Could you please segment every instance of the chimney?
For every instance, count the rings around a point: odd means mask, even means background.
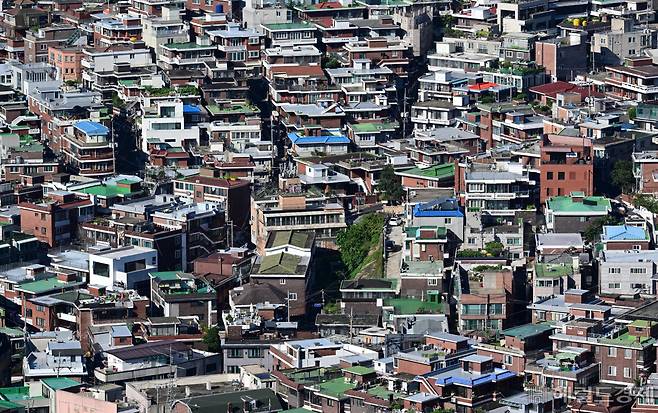
[[[59,281],[66,282],[74,281],[76,278],[75,274],[74,273],[70,273],[61,272],[57,273],[57,278]]]

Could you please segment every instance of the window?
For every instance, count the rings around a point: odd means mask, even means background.
[[[290,294],[289,292],[288,299],[290,301],[296,301],[298,297],[297,298],[297,293],[291,292]]]
[[[258,51],[249,51],[248,56],[250,58],[258,58],[260,56],[260,52]]]
[[[631,274],[646,274],[646,268],[631,268],[630,271]]]
[[[428,281],[428,286],[436,286],[438,284],[438,280],[435,278],[428,278],[427,283]]]
[[[94,262],[93,265],[93,274],[99,276],[105,277],[109,277],[110,276],[109,271],[109,265],[107,264],[102,263],[98,262]]]
[[[332,407],[334,405],[334,401],[331,399],[325,399],[326,401],[326,405],[330,407]]]
[[[230,358],[242,358],[243,356],[243,350],[241,349],[228,349],[228,352],[227,357]]]
[[[37,318],[36,321],[37,326],[42,327],[46,326],[45,325],[45,320],[42,318]]]
[[[565,180],[565,173],[563,172],[558,172],[558,180]]]
[[[623,371],[624,378],[631,378],[631,369],[627,367],[625,367]]]
[[[229,374],[236,374],[240,372],[239,370],[239,366],[227,366],[226,371]],[[196,1],[198,4],[198,0],[193,0]]]
[[[259,37],[250,37],[249,40],[249,44],[255,45],[253,44],[259,44]]]
[[[630,349],[625,349],[624,352],[624,358],[627,359],[631,359],[632,357],[632,350]]]
[[[608,273],[611,274],[620,274],[621,272],[621,268],[617,267],[610,267],[612,268],[608,268]]]
[[[611,376],[616,376],[616,367],[614,366],[609,366],[608,369],[608,375]]]
[[[281,279],[280,280],[280,285],[284,285],[286,284],[286,280],[287,279],[283,278]]]
[[[36,306],[36,311],[40,312],[44,312],[45,308],[43,307],[45,306],[39,305]]]
[[[472,245],[476,243],[476,238],[470,237],[467,239],[467,243]]]
[[[250,358],[261,358],[263,357],[263,353],[262,349],[258,348],[254,348],[256,349],[248,349],[247,352],[247,357]]]
[[[509,365],[511,365],[513,360],[512,356],[510,355],[504,355],[504,364]]]
[[[608,356],[611,357],[616,357],[617,355],[617,349],[614,347],[609,347],[608,350]]]
[[[620,283],[609,283],[608,286],[608,288],[613,289],[619,289],[620,287]]]
[[[553,172],[547,172],[547,180],[552,180],[554,179],[554,175]]]

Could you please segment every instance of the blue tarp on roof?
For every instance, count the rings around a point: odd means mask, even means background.
[[[422,204],[418,204],[414,207],[413,214],[416,217],[463,217],[463,213],[459,209],[456,199],[452,198],[447,199],[435,200]]]
[[[344,136],[340,135],[313,136],[301,136],[294,132],[290,132],[288,136],[292,143],[298,145],[326,144],[350,144],[350,139]]]
[[[610,241],[612,240],[617,241],[640,240],[647,240],[648,238],[646,232],[643,228],[639,227],[624,225],[616,225],[614,226],[604,226],[603,229],[602,239],[605,241]]]
[[[189,104],[184,104],[183,107],[183,113],[199,113],[202,111],[201,110],[197,105]]]
[[[97,122],[91,121],[81,121],[74,124],[74,128],[75,127],[80,130],[84,133],[88,135],[106,135],[109,133],[109,129],[105,126]]]

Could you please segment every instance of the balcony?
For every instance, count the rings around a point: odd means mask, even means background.
[[[76,323],[77,321],[76,315],[75,314],[63,313],[57,313],[57,317],[61,320],[67,321],[72,323]]]

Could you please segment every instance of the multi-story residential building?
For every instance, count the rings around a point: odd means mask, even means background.
[[[456,276],[455,297],[459,304],[458,319],[458,330],[462,333],[490,330],[500,330],[510,327],[517,321],[508,317],[513,311],[513,274],[511,269],[505,268],[488,267],[484,266],[474,266],[465,270],[458,266],[459,272]]]
[[[188,149],[191,145],[199,145],[200,139],[200,130],[198,126],[190,124],[189,120],[185,116],[185,104],[181,99],[168,100],[155,101],[153,106],[145,108],[145,112],[141,122],[142,133],[140,146],[143,152],[149,153],[152,148],[169,147]]]
[[[632,155],[632,159],[634,166],[633,171],[636,182],[635,188],[639,193],[648,194],[658,193],[658,151],[644,151],[642,152],[634,152]]]
[[[551,354],[547,354],[543,357],[526,364],[525,374],[530,377],[530,384],[535,388],[550,387],[565,399],[574,399],[579,391],[579,386],[590,386],[598,384],[600,364],[595,362],[591,350],[571,346],[562,348]]]
[[[95,46],[108,46],[114,44],[128,44],[132,41],[141,39],[142,26],[140,17],[128,14],[118,14],[114,15],[108,14],[96,15],[98,20],[93,23],[94,30],[93,34]]]
[[[311,45],[317,44],[317,37],[316,35],[317,29],[315,25],[306,21],[296,23],[273,23],[261,25],[261,31],[265,34],[266,40],[266,47],[288,46]]]
[[[80,31],[75,26],[67,25],[54,25],[47,27],[41,27],[34,31],[32,30],[27,31],[24,40],[25,49],[24,56],[24,63],[48,62],[48,48],[55,46],[69,46],[78,43],[83,45],[85,38],[80,38]]]
[[[658,262],[658,253],[655,251],[632,250],[607,250],[602,252],[599,261],[599,293],[604,294],[630,296],[640,295],[641,296],[652,296],[657,292],[653,278],[656,272],[656,262]]]
[[[250,277],[253,282],[268,284],[286,291],[289,317],[299,317],[304,315],[313,303],[309,298],[314,281],[315,270],[313,260],[315,240],[315,231],[274,231],[269,234],[264,250],[264,255],[257,258],[251,272]]]
[[[78,224],[91,220],[94,216],[94,203],[87,197],[78,197],[73,193],[53,191],[41,202],[24,202],[19,205],[21,217],[21,231],[27,234],[31,234],[51,247],[66,245],[77,236]]]
[[[217,203],[224,206],[227,218],[232,220],[234,225],[241,228],[249,222],[249,198],[251,193],[249,180],[230,178],[221,178],[218,176],[220,171],[216,169],[212,169],[202,168],[199,175],[193,175],[185,178],[174,180],[174,195],[179,197],[192,203]]]
[[[563,233],[583,232],[593,221],[607,216],[611,209],[610,200],[604,197],[596,196],[586,196],[581,192],[572,192],[571,194],[549,198],[546,202],[545,212],[547,229],[552,232]]]
[[[133,289],[145,296],[150,296],[150,284],[149,273],[155,271],[158,265],[157,258],[157,251],[153,249],[133,246],[127,246],[118,248],[106,248],[89,254],[89,284],[104,287],[109,290]]]
[[[59,85],[54,86],[47,84],[35,86],[28,95],[28,110],[41,118],[41,131],[43,136],[50,138],[52,147],[56,152],[59,147],[61,136],[65,134],[68,129],[76,120],[86,120],[101,121],[102,113],[107,109],[102,106],[102,96],[99,92],[85,91],[63,91]]]
[[[226,223],[227,223],[225,210],[221,204],[213,202],[196,202],[188,204],[178,203],[169,208],[153,211],[152,216],[153,223],[156,227],[172,231],[178,230],[183,232],[180,247],[180,256],[175,256],[178,249],[174,250],[174,258],[176,263],[180,260],[181,266],[184,271],[190,270],[194,260],[200,257],[204,257],[226,246]],[[234,238],[239,239],[239,233],[236,229]]]
[[[223,61],[239,62],[243,62],[250,68],[260,73],[261,63],[261,54],[264,48],[264,44],[263,35],[253,28],[243,29],[237,24],[228,24],[226,29],[212,31],[208,31],[207,33],[219,51],[219,59]]]
[[[155,50],[157,56],[161,55],[161,46],[170,43],[185,43],[189,41],[189,25],[185,22],[183,22],[180,15],[182,10],[174,6],[166,6],[162,8],[162,14],[160,17],[152,16],[142,18],[143,31],[142,36],[145,45]]]
[[[200,324],[207,326],[215,325],[217,321],[216,306],[216,292],[207,281],[189,274],[176,271],[168,271],[164,272],[149,272],[151,299],[152,307],[150,308],[151,314],[164,317],[193,316],[198,318]]]
[[[65,165],[76,174],[87,177],[100,177],[115,174],[115,169],[114,146],[115,144],[110,135],[110,130],[105,126],[97,122],[87,121],[80,121],[75,123],[72,128],[72,133],[66,134],[61,137],[61,143],[60,150],[64,157]]]
[[[487,54],[458,52],[457,43],[440,42],[436,42],[434,53],[427,55],[428,63],[428,69],[432,72],[440,70],[455,70],[469,73],[478,71],[495,66],[498,57]]]
[[[185,342],[173,340],[162,340],[134,346],[109,350],[103,353],[107,359],[107,366],[99,367],[94,370],[94,377],[102,383],[122,383],[127,381],[148,380],[178,372],[179,377],[218,373],[221,361],[221,355],[190,348]]]
[[[522,164],[509,162],[481,163],[468,161],[460,164],[455,172],[455,191],[463,201],[467,213],[466,226],[481,229],[482,225],[487,226],[487,222],[499,222],[502,218],[514,223],[514,217],[516,212],[535,208],[538,200],[537,185],[537,178],[531,168]]]
[[[604,225],[601,237],[601,241],[603,245],[603,249],[607,251],[631,250],[638,251],[645,251],[650,249],[651,239],[648,230],[644,227],[625,224],[623,225]]]
[[[410,61],[409,56],[411,52],[411,46],[403,40],[386,38],[366,38],[366,39],[348,43],[343,47],[346,63],[351,66],[356,59],[369,59],[375,67],[389,67],[398,77],[406,77]]]
[[[345,209],[341,204],[318,193],[281,193],[277,194],[257,193],[252,196],[251,207],[251,239],[257,246],[260,252],[264,250],[269,235],[272,231],[293,230],[315,230],[318,244],[325,247],[332,245],[338,232],[346,227],[345,216]]]
[[[479,355],[468,355],[459,359],[459,364],[445,369],[440,369],[416,378],[420,385],[420,392],[405,398],[404,405],[406,409],[426,408],[425,402],[432,401],[427,407],[431,408],[444,408],[448,406],[453,406],[465,412],[474,412],[477,406],[485,405],[493,399],[493,394],[510,395],[517,392],[522,387],[521,381],[515,373],[504,368],[494,367],[493,358]],[[453,395],[448,403],[442,400],[447,395]]]
[[[637,58],[626,58],[626,66],[607,66],[606,68],[608,75],[605,80],[606,87],[608,95],[618,99],[635,101],[640,102],[652,101],[656,99],[658,95],[658,86],[656,86],[658,77],[658,66],[653,64],[651,58],[637,57]]]
[[[553,13],[550,7],[548,0],[522,0],[518,1],[506,0],[499,3],[497,10],[497,22],[499,29],[502,33],[536,32],[549,29],[553,18]]]
[[[656,327],[655,322],[631,318],[630,323],[624,326],[613,323],[604,324],[599,320],[578,319],[565,323],[551,338],[556,349],[561,349],[567,347],[579,347],[593,351],[595,362],[600,363],[599,378],[601,383],[625,385],[632,383],[640,377],[649,373],[653,368],[656,357],[654,336]]]
[[[561,37],[537,40],[535,44],[535,62],[540,66],[545,67],[546,75],[550,76],[552,81],[561,80],[573,80],[576,73],[582,73],[587,71],[588,65],[588,48],[586,36],[576,34],[565,37]]]
[[[81,62],[83,55],[83,49],[81,46],[55,45],[48,48],[48,63],[56,68],[56,78],[65,82],[68,81],[82,81],[82,67]]]
[[[523,375],[528,361],[533,358],[537,351],[547,350],[551,347],[550,335],[554,332],[554,327],[546,324],[526,324],[521,326],[511,328],[502,331],[501,334],[504,338],[500,343],[479,343],[474,346],[478,355],[491,357],[495,365],[498,365],[519,375]]]
[[[644,50],[656,48],[657,42],[657,32],[652,29],[647,29],[641,26],[636,27],[633,19],[615,18],[611,18],[611,24],[610,31],[603,31],[592,34],[591,51],[594,55],[593,58],[595,63],[601,66],[606,65],[619,65],[627,58],[642,55]]]
[[[549,197],[564,195],[574,192],[581,192],[586,196],[591,196],[593,193],[594,179],[592,143],[590,139],[555,135],[547,135],[541,140],[540,155],[540,184],[541,190],[540,201],[543,205]]]
[[[157,58],[165,70],[178,70],[185,69],[190,70],[203,68],[204,62],[214,62],[216,58],[214,53],[218,46],[212,43],[209,37],[197,37],[194,42],[172,43],[167,43],[160,45],[160,52]]]

